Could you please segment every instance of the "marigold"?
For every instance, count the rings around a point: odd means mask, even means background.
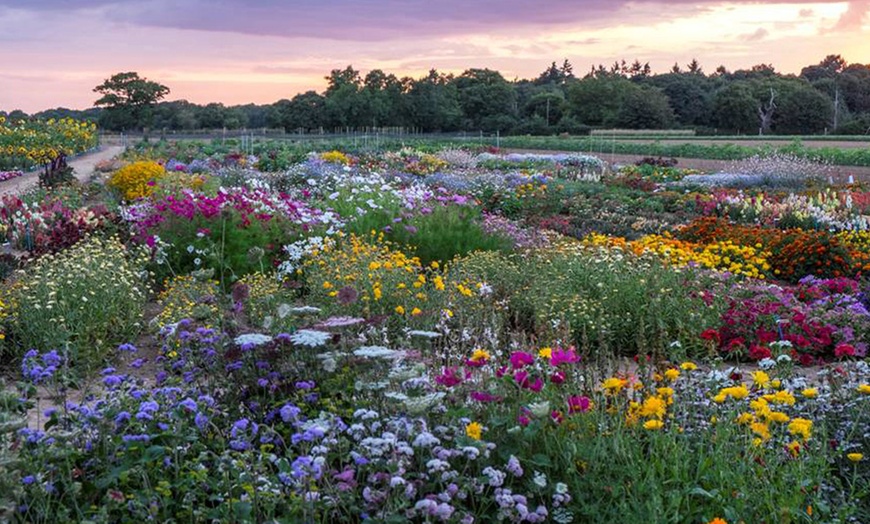
[[[807,388],[803,390],[802,390],[801,394],[805,397],[811,399],[815,399],[818,395],[818,390],[815,388]]]
[[[641,407],[640,414],[644,417],[654,417],[659,419],[663,418],[666,412],[666,401],[659,397],[651,396],[644,401]]]
[[[610,394],[618,394],[627,383],[626,380],[614,377],[606,379],[601,386],[605,393]]]
[[[465,431],[467,436],[475,440],[480,440],[482,435],[483,428],[481,424],[477,422],[471,422],[466,425]]]
[[[670,368],[664,372],[664,378],[671,382],[676,381],[679,376],[680,376],[680,372],[678,369],[674,368]]]
[[[858,462],[864,459],[864,455],[861,453],[854,452],[856,453],[851,453],[847,454],[847,458],[852,462]]]
[[[726,520],[725,520],[721,518],[717,517],[707,523],[708,524],[728,524]]]
[[[805,440],[809,440],[813,424],[811,420],[800,418],[793,418],[788,427],[789,432],[793,435],[801,435]]]
[[[680,366],[681,369],[685,371],[692,371],[697,370],[698,366],[694,363],[689,361],[685,362],[683,362]]]
[[[652,420],[646,421],[643,425],[644,428],[648,430],[659,430],[663,428],[664,424],[661,420],[652,419]]]

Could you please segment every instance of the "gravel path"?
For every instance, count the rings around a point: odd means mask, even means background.
[[[104,144],[100,149],[94,152],[83,155],[68,162],[69,166],[74,169],[74,173],[77,179],[83,182],[87,181],[93,173],[95,165],[101,161],[108,160],[122,153],[124,149],[123,146],[115,144]],[[5,181],[0,183],[0,196],[12,194],[19,194],[24,192],[37,186],[39,182],[39,171],[27,172],[24,176]]]

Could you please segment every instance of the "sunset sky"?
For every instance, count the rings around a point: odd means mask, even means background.
[[[0,0],[0,109],[34,111],[54,107],[89,108],[96,97],[91,88],[115,72],[133,71],[171,87],[170,99],[186,99],[193,102],[270,103],[308,89],[323,90],[328,70],[352,65],[364,72],[377,67],[399,75],[421,76],[431,68],[455,73],[471,67],[499,69],[508,79],[536,76],[552,62],[568,58],[581,75],[594,63],[609,64],[618,59],[649,61],[655,71],[666,71],[675,61],[683,65],[696,56],[708,72],[721,64],[733,70],[771,62],[778,71],[794,72],[835,52],[850,62],[870,63],[870,0],[848,1],[767,2],[698,0],[669,2],[609,0],[73,0]]]

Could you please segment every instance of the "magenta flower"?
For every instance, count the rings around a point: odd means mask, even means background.
[[[502,401],[504,397],[497,396],[486,392],[474,391],[469,394],[471,398],[476,401],[485,403],[498,402]]]
[[[555,372],[551,375],[550,380],[553,384],[562,384],[566,379],[566,373],[560,370]]]
[[[556,367],[562,364],[577,363],[580,359],[573,348],[569,348],[565,350],[558,348],[553,350],[550,361],[551,365]]]
[[[444,368],[440,376],[435,377],[435,381],[439,384],[449,388],[459,384],[463,382],[463,378],[459,375],[455,367],[448,368]]]
[[[534,359],[533,355],[522,351],[516,351],[511,354],[510,360],[512,367],[516,369],[520,369],[525,366],[533,363]]]
[[[584,396],[575,395],[568,398],[568,410],[571,414],[580,412],[584,412],[588,411],[591,407],[591,402],[588,397]]]

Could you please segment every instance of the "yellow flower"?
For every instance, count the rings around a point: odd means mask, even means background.
[[[745,425],[755,422],[755,416],[750,413],[741,413],[735,420],[736,424]]]
[[[328,281],[324,281],[322,285],[323,289],[330,289],[332,288],[332,284]]]
[[[708,524],[728,524],[726,520],[725,520],[721,518],[717,517],[707,523]]]
[[[659,397],[651,396],[644,401],[641,407],[640,414],[644,417],[654,417],[659,419],[663,418],[666,412],[666,401]]]
[[[538,352],[539,357],[546,359],[550,359],[552,355],[552,348],[550,347],[543,347],[545,348],[541,348]]]
[[[491,354],[485,350],[481,349],[475,349],[470,359],[472,362],[476,362],[486,361],[491,358]]]
[[[770,440],[771,436],[769,428],[767,424],[762,422],[756,422],[749,425],[752,432],[759,436],[763,441]]]
[[[698,367],[695,363],[687,361],[688,362],[683,362],[680,366],[681,369],[685,371],[692,371],[697,370]]]
[[[864,455],[861,453],[854,452],[856,453],[851,453],[847,454],[847,458],[852,462],[858,462],[864,459]]]
[[[740,400],[749,396],[749,392],[745,385],[739,385],[741,386],[736,386],[724,388],[720,391],[719,395],[724,395],[727,397],[731,397],[737,400]]]
[[[416,307],[414,307],[411,312],[412,317],[413,316],[417,316],[421,314],[422,314],[422,310]]]
[[[813,424],[811,420],[800,418],[794,418],[791,422],[788,427],[789,432],[793,435],[800,435],[807,441],[810,437]]]
[[[395,307],[395,312],[400,315],[404,315],[405,314],[405,310],[403,306],[400,305]]]
[[[780,412],[775,412],[771,411],[767,416],[767,417],[771,422],[784,423],[789,421],[789,418],[787,414]]]
[[[786,445],[787,450],[795,459],[799,454],[801,448],[801,444],[797,441],[793,441]]]
[[[649,420],[644,423],[643,427],[648,430],[657,430],[662,429],[664,424],[661,420],[657,420]]]
[[[801,393],[804,397],[812,399],[816,398],[818,394],[818,390],[815,388],[807,388],[801,391]]]
[[[858,386],[857,390],[859,393],[866,394],[870,394],[870,384],[862,384]]]
[[[606,379],[601,386],[605,393],[610,394],[618,394],[622,389],[626,385],[627,381],[623,379],[614,377]]]
[[[667,380],[672,382],[676,380],[680,376],[680,372],[678,369],[674,368],[670,368],[664,372],[664,376]]]
[[[764,395],[764,399],[774,404],[794,405],[796,400],[794,396],[790,392],[786,390],[781,390],[773,394]]]
[[[481,438],[483,428],[482,425],[477,422],[471,422],[466,426],[465,430],[467,436],[475,440],[480,440]]]
[[[760,370],[752,373],[753,380],[754,384],[760,388],[766,388],[770,383],[770,376],[765,372]]]

